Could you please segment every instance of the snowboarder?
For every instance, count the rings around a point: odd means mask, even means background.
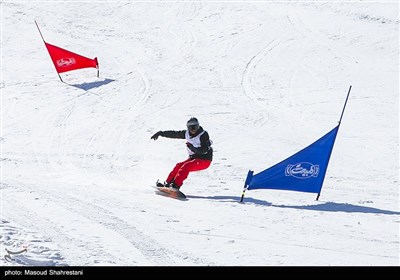
[[[212,162],[213,150],[211,146],[212,142],[209,137],[209,133],[201,127],[197,118],[193,117],[187,121],[187,130],[175,131],[159,131],[152,136],[151,139],[156,140],[160,136],[168,138],[182,139],[186,139],[186,144],[189,158],[184,161],[178,163],[169,174],[164,184],[157,181],[157,187],[171,187],[179,190],[183,183],[183,182],[188,176],[190,172],[203,170],[208,168]]]

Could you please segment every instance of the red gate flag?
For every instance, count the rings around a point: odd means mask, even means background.
[[[46,47],[48,51],[56,69],[58,73],[61,73],[73,70],[84,68],[98,68],[98,64],[97,57],[93,59],[88,58],[80,55],[61,48],[50,44],[45,42]]]
[[[45,41],[42,34],[36,21],[35,23],[41,36],[44,43],[47,49],[61,81],[62,81],[60,74],[68,71],[80,69],[85,68],[97,68],[97,77],[99,77],[99,66],[97,58],[91,59],[83,56],[61,48],[50,44]]]

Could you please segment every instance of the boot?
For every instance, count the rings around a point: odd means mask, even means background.
[[[174,179],[173,179],[169,182],[165,182],[164,187],[168,187],[168,188],[172,187],[172,186],[174,183]]]
[[[164,183],[159,182],[159,180],[157,180],[156,185],[158,187],[166,187],[167,185],[168,184],[164,182]]]
[[[169,184],[169,187],[175,190],[179,190],[180,188],[180,186],[178,186],[173,182]]]

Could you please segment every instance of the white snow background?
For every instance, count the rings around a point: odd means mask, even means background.
[[[152,1],[30,1],[1,1],[1,266],[367,266],[399,266],[399,1]],[[315,194],[274,190],[254,190],[246,192],[244,203],[239,203],[248,169],[258,173],[304,148],[336,126],[350,85],[352,89],[335,143],[319,201]],[[157,179],[164,180],[174,165],[187,158],[185,140],[161,138],[151,141],[152,134],[160,130],[182,130],[191,116],[197,117],[213,141],[214,159],[210,169],[190,174],[182,188],[189,200],[181,201],[157,195],[152,187]],[[61,73],[64,83],[60,81],[34,22],[38,22],[46,42],[91,58],[99,57],[100,79],[94,68]],[[25,249],[24,253],[8,255],[7,251],[19,251]]]

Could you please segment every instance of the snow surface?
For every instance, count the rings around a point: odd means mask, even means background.
[[[277,1],[273,2],[205,1],[120,1],[116,2],[104,1],[1,1],[1,259],[0,266],[31,265],[56,266],[287,266],[399,266],[399,1]],[[336,126],[350,85],[352,90],[333,151],[319,201],[314,194],[274,190],[255,190],[246,192],[244,203],[239,203],[248,169],[260,172],[307,146]],[[214,161],[209,169],[190,174],[182,188],[189,201],[180,201],[157,195],[152,187],[157,179],[164,180],[176,162],[187,159],[185,141],[163,138],[153,141],[150,136],[159,130],[182,130],[191,116],[197,117],[214,142]],[[59,80],[35,24],[36,19],[47,42],[91,58],[99,57],[100,79],[94,68],[61,73],[64,83]],[[24,253],[7,255],[6,249],[13,251],[28,250]]]

